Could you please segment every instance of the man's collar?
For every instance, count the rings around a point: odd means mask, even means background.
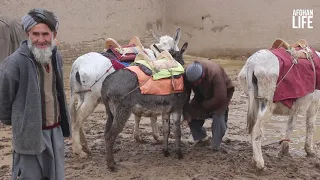
[[[33,55],[31,51],[28,46],[27,42],[29,41],[27,40],[25,40],[21,42],[20,47],[20,53],[29,57],[33,57]]]

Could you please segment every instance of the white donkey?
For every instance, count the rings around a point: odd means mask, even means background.
[[[270,119],[272,115],[282,115],[289,116],[289,119],[285,137],[281,142],[281,150],[279,154],[280,156],[288,153],[290,136],[293,130],[295,121],[296,121],[298,115],[306,113],[306,139],[304,148],[308,156],[315,156],[313,137],[315,129],[315,125],[314,125],[318,108],[320,95],[320,91],[317,90],[298,99],[294,103],[291,109],[279,102],[273,103],[274,92],[275,92],[279,75],[279,62],[277,56],[267,49],[260,50],[249,57],[238,76],[238,80],[248,98],[247,126],[251,135],[251,139],[253,151],[253,162],[258,170],[264,170],[265,167],[261,149],[261,140],[263,136],[263,127]]]
[[[115,71],[110,60],[99,53],[91,52],[77,58],[72,65],[70,76],[70,100],[69,107],[72,123],[73,152],[81,157],[85,156],[90,152],[87,143],[82,127],[83,123],[94,110],[101,101],[101,91],[102,83],[107,76]],[[154,38],[159,42],[155,44],[159,51],[165,50],[169,51],[170,50],[179,51],[178,44],[180,37],[180,28],[178,28],[175,33],[174,38],[167,35],[161,37],[151,31]],[[160,141],[157,123],[157,117],[151,117],[151,123],[153,136],[156,141]],[[140,136],[139,129],[139,124],[142,117],[135,116],[134,138],[138,141],[143,141]],[[158,52],[149,49],[145,49],[149,56],[157,55]],[[77,99],[77,108],[75,103]],[[155,59],[155,57],[151,57],[151,59]]]

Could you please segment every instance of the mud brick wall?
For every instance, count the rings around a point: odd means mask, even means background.
[[[11,15],[19,18],[26,14],[29,10],[35,7],[41,7],[54,11],[57,15],[60,21],[60,25],[57,38],[61,45],[60,49],[66,62],[70,62],[75,58],[87,52],[94,51],[101,51],[103,48],[103,43],[106,38],[111,37],[120,42],[127,42],[133,36],[138,36],[146,47],[153,41],[148,30],[152,29],[162,35],[167,34],[172,36],[175,29],[179,27],[183,28],[179,46],[188,40],[189,44],[187,54],[207,57],[212,58],[225,55],[230,56],[235,56],[249,55],[259,49],[264,48],[269,48],[274,40],[278,38],[284,39],[290,43],[293,43],[299,39],[306,39],[310,45],[319,50],[320,46],[319,36],[320,28],[320,0],[290,1],[279,1],[255,0],[237,1],[203,0],[195,2],[194,0],[113,0],[70,0],[69,1],[59,0],[53,1],[45,0],[1,0],[0,14]],[[312,21],[313,29],[293,29],[292,24],[293,9],[312,9],[314,14]]]
[[[100,52],[104,50],[105,44],[105,39],[101,38],[96,40],[79,42],[74,44],[62,43],[59,46],[59,51],[61,54],[63,58],[63,60],[65,64],[69,64],[73,63],[76,58],[86,53],[91,52]],[[142,44],[146,47],[149,47],[153,42],[154,44],[154,39],[152,36],[148,36],[140,39]],[[119,40],[121,41],[116,41],[120,44],[126,44],[130,41],[128,40]]]
[[[73,44],[63,43],[59,46],[59,50],[63,58],[64,63],[69,64],[73,62],[76,58],[86,53],[91,52],[99,52],[103,50],[104,44],[104,39],[96,39],[98,40],[87,41],[75,43]]]

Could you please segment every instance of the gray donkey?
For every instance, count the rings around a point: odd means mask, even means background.
[[[180,123],[182,108],[187,98],[187,94],[185,92],[167,95],[143,95],[140,90],[138,81],[136,75],[128,69],[121,69],[106,77],[106,78],[103,82],[101,92],[102,100],[106,109],[107,119],[105,132],[105,136],[107,159],[107,166],[111,171],[115,170],[115,163],[113,153],[113,146],[117,137],[123,129],[132,112],[136,116],[154,117],[162,115],[163,123],[164,148],[163,150],[164,156],[169,156],[168,145],[168,140],[170,132],[170,114],[173,113],[174,125],[175,149],[178,159],[182,158],[181,146],[181,132]],[[183,55],[188,45],[186,42],[180,50],[172,56],[179,62],[184,62]]]

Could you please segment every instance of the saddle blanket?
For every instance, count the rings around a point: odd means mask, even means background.
[[[277,82],[278,86],[276,88],[273,100],[275,102],[279,102],[279,101],[289,108],[292,106],[296,99],[304,96],[314,91],[314,89],[320,89],[320,59],[313,49],[311,47],[313,59],[315,65],[316,77],[314,77],[314,73],[312,63],[307,59],[298,59],[298,63],[293,66],[289,72],[289,70],[292,65],[293,57],[283,48],[278,48],[269,50],[278,57],[279,63],[279,76]],[[316,85],[314,88],[314,78],[316,78]]]
[[[140,88],[142,94],[157,95],[168,95],[176,93],[180,93],[183,92],[184,88],[184,84],[183,75],[178,78],[170,78],[155,80],[150,76],[146,75],[140,68],[139,66],[130,66],[125,68],[131,71],[137,75],[138,80]]]
[[[128,45],[124,46],[121,48],[119,48],[111,46],[110,49],[115,55],[119,61],[134,61],[134,60],[136,56],[139,52],[143,52],[144,50],[140,48],[133,44],[134,45]]]
[[[153,80],[158,80],[167,78],[171,78],[171,76],[178,76],[183,74],[184,72],[184,67],[171,56],[168,51],[164,51],[160,53],[160,54],[156,59],[155,61],[151,60],[150,59],[146,54],[139,53],[134,61],[135,64],[140,64],[144,66],[152,71],[152,76]]]
[[[111,60],[111,61],[114,66],[115,70],[122,69],[129,66],[133,61],[122,61],[118,60],[116,56],[114,55],[112,51],[108,50],[106,51],[100,52],[100,54],[101,54]]]

